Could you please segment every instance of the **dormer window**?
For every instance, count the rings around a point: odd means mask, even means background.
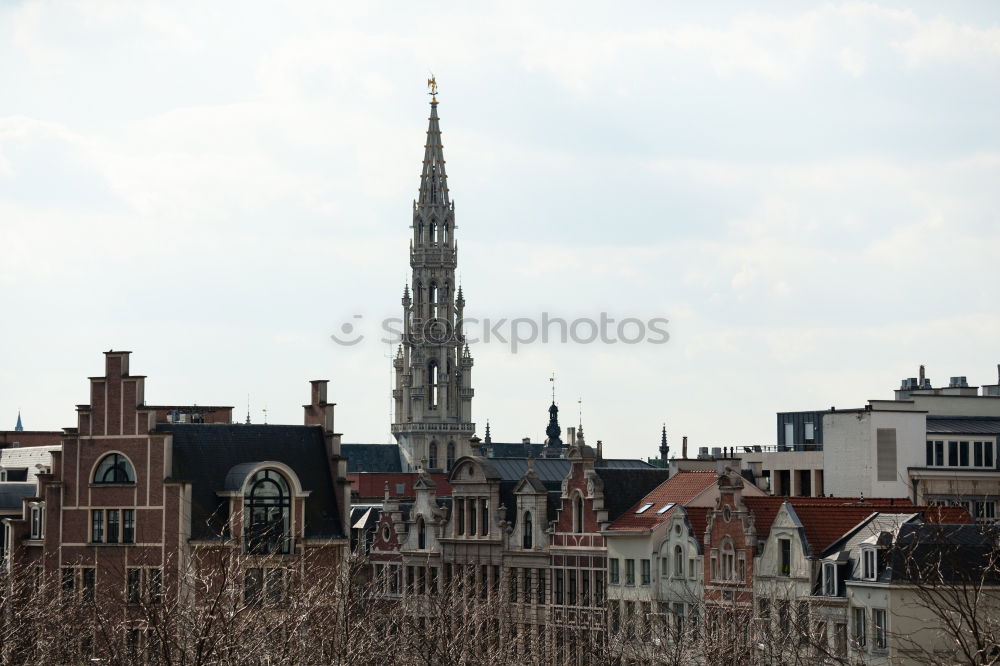
[[[245,548],[248,553],[261,555],[290,553],[291,548],[291,522],[290,517],[291,503],[288,483],[281,474],[273,470],[260,470],[247,484],[244,499]]]
[[[671,509],[671,508],[676,504],[671,502],[666,504],[657,511],[657,515],[661,515],[665,513]]]
[[[778,539],[779,549],[779,558],[780,556],[778,574],[782,576],[790,576],[791,548],[791,541],[788,539]]]
[[[97,466],[95,472],[93,480],[93,484],[130,484],[135,483],[135,473],[134,468],[130,462],[124,455],[117,453],[111,453],[104,457]]]
[[[865,580],[876,580],[878,575],[877,558],[877,552],[875,548],[866,548],[862,550],[862,578]]]
[[[645,503],[634,513],[639,514],[641,514],[645,512],[650,509],[653,505],[652,503]]]
[[[832,562],[824,562],[822,566],[822,587],[824,596],[837,596],[838,589],[836,564]]]

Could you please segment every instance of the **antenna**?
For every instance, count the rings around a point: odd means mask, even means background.
[[[251,425],[251,418],[250,395],[248,392],[247,399],[247,406],[246,425]]]
[[[266,406],[262,409],[264,419],[264,423],[266,426],[267,422],[267,414],[268,410]]]
[[[552,384],[552,403],[555,404],[555,373],[553,372],[550,377],[549,380]]]
[[[582,425],[582,397],[578,398],[578,412],[579,424]]]

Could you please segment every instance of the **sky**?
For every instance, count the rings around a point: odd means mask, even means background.
[[[400,315],[400,298],[409,274],[407,246],[428,116],[426,79],[435,75],[468,317],[530,320],[667,319],[668,341],[504,344],[496,340],[473,344],[473,416],[481,436],[488,419],[495,441],[543,440],[553,375],[563,427],[583,422],[589,444],[602,439],[607,456],[653,456],[664,422],[674,451],[685,434],[693,447],[774,443],[776,411],[856,407],[887,396],[922,363],[936,386],[962,374],[973,384],[996,383],[1000,349],[1000,4],[990,2],[522,3],[5,1],[0,10],[0,429],[13,427],[19,409],[28,430],[75,426],[75,405],[89,401],[87,377],[103,375],[103,350],[132,350],[131,372],[146,375],[146,402],[233,405],[240,420],[299,423],[310,379],[328,378],[344,442],[389,442],[392,346],[379,341],[382,320]],[[346,322],[365,338],[351,347],[333,342]]]

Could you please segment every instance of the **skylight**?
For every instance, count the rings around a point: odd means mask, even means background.
[[[672,508],[675,504],[676,503],[667,503],[657,511],[658,516],[663,514]]]
[[[634,513],[638,514],[642,514],[649,509],[654,505],[651,503],[647,503],[643,505]]]

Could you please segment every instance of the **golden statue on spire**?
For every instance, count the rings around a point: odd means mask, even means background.
[[[438,87],[436,81],[436,77],[432,74],[431,78],[427,79],[427,85],[430,91],[429,94],[433,95],[432,96],[432,102],[436,102],[436,95],[438,91]]]

